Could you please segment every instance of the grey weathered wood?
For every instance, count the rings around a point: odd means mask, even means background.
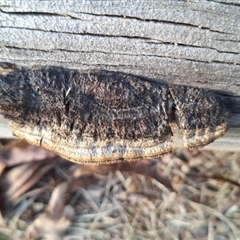
[[[13,138],[12,131],[11,127],[9,125],[7,120],[5,119],[4,118],[1,114],[0,116],[0,138],[7,138],[5,139]]]
[[[202,1],[197,2],[191,1],[131,1],[113,0],[106,1],[102,0],[94,1],[68,1],[64,2],[56,0],[48,1],[4,1],[0,1],[0,61],[8,62],[29,67],[36,65],[54,65],[80,69],[105,69],[125,72],[163,80],[173,84],[181,84],[207,88],[220,91],[227,95],[227,102],[235,114],[232,121],[228,136],[217,141],[225,141],[225,149],[233,146],[232,142],[233,138],[237,150],[240,145],[240,16],[240,0]],[[4,137],[3,131],[4,127],[0,127],[0,137]]]

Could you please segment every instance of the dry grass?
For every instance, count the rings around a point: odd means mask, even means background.
[[[240,240],[240,184],[239,180],[240,168],[240,153],[225,153],[205,151],[190,153],[185,150],[159,159],[154,159],[154,166],[161,175],[167,177],[171,182],[175,191],[170,190],[155,179],[142,175],[118,171],[110,172],[106,175],[94,174],[98,181],[72,192],[64,193],[65,204],[74,208],[75,216],[66,234],[62,238],[46,235],[44,239],[84,240],[93,239],[122,239],[126,240],[161,239],[167,240],[178,239],[190,240],[194,239],[203,240]],[[6,233],[14,239],[24,239],[25,230],[31,222],[39,216],[46,208],[54,188],[60,183],[67,180],[82,167],[70,163],[61,166],[57,166],[45,175],[31,190],[20,197],[5,218],[7,222],[7,228],[0,229]]]

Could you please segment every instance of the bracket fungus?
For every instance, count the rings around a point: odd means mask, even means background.
[[[114,163],[124,161],[134,161],[144,158],[151,158],[170,153],[172,149],[172,139],[173,133],[169,124],[174,121],[182,131],[185,146],[191,149],[201,147],[210,143],[225,133],[228,127],[230,117],[230,113],[219,96],[205,89],[162,83],[141,77],[120,72],[106,71],[81,71],[60,67],[52,67],[29,68],[15,66],[10,68],[5,66],[1,72],[0,81],[0,112],[10,121],[14,134],[32,144],[43,146],[54,151],[64,158],[77,163],[86,164],[99,164]]]

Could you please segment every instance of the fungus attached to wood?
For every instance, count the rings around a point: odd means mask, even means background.
[[[190,149],[201,147],[208,144],[224,134],[227,130],[230,117],[230,112],[224,105],[219,96],[208,90],[184,86],[170,85],[141,77],[120,72],[102,71],[87,71],[83,72],[60,67],[46,67],[34,68],[14,67],[8,68],[7,65],[2,65],[0,80],[0,112],[10,121],[15,135],[33,144],[42,146],[52,150],[68,160],[78,163],[87,164],[99,164],[114,163],[122,161],[134,161],[144,158],[151,158],[170,153],[172,149],[172,132],[170,124],[174,120],[182,131],[185,145]]]

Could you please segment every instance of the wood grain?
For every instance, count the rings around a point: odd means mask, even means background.
[[[123,1],[119,0],[113,1],[73,1],[61,2],[56,0],[44,1],[33,1],[2,1],[0,5],[0,61],[13,63],[22,66],[30,67],[38,65],[47,66],[51,65],[67,67],[81,70],[90,69],[119,71],[156,79],[156,81],[163,80],[171,84],[178,84],[211,89],[222,92],[234,114],[229,131],[225,136],[209,146],[213,146],[219,142],[218,149],[240,149],[240,26],[240,5],[233,1],[224,0],[220,1],[192,2],[182,1]],[[9,130],[4,133],[6,125],[1,124],[0,137],[8,137]]]

